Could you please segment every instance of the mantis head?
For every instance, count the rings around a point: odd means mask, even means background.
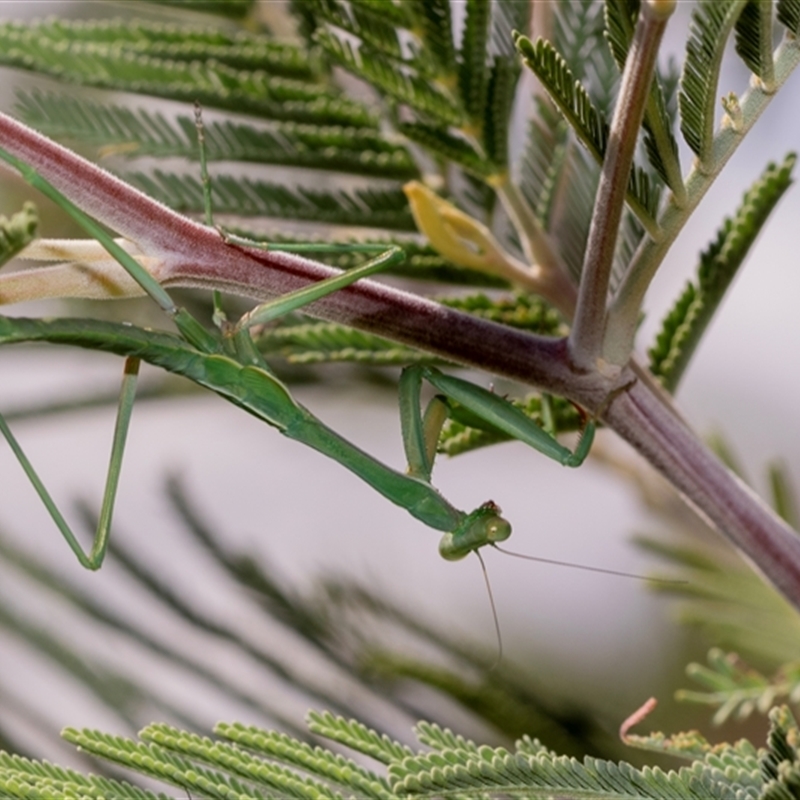
[[[440,555],[447,560],[453,561],[462,559],[471,552],[483,546],[503,541],[509,538],[512,530],[510,523],[500,515],[500,509],[493,501],[488,501],[466,516],[455,530],[444,535],[440,541],[439,548]]]

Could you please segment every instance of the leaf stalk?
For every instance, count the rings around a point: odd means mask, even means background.
[[[575,317],[569,339],[571,357],[577,368],[587,370],[597,369],[603,352],[608,290],[619,227],[624,207],[627,188],[639,131],[648,99],[660,43],[674,3],[660,2],[647,2],[642,5],[624,71],[618,100],[615,108],[588,237]]]

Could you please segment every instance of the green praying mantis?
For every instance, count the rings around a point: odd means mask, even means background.
[[[456,509],[430,482],[440,431],[455,403],[493,427],[569,467],[581,466],[591,447],[595,429],[594,420],[588,420],[573,453],[510,402],[488,390],[429,366],[406,367],[400,379],[400,408],[402,435],[408,467],[405,475],[385,465],[333,431],[293,398],[287,387],[277,378],[253,343],[248,329],[274,320],[401,261],[405,255],[399,247],[389,248],[360,266],[258,306],[233,324],[215,313],[218,331],[211,332],[186,310],[178,307],[153,275],[124,246],[26,163],[0,148],[0,158],[15,168],[24,179],[63,209],[123,268],[125,280],[133,281],[172,319],[179,336],[122,325],[115,326],[109,337],[110,324],[79,321],[14,320],[13,328],[0,317],[0,342],[42,339],[80,345],[104,336],[103,348],[126,357],[109,465],[97,528],[90,549],[84,550],[1,415],[0,429],[49,513],[81,565],[90,570],[99,569],[106,554],[140,361],[144,360],[207,387],[290,437],[332,458],[421,522],[443,533],[438,549],[443,558],[453,561],[510,537],[511,527],[491,500],[469,513]],[[438,392],[422,413],[420,388],[425,380]],[[254,246],[232,238],[227,240],[231,247]],[[297,249],[287,245],[266,246],[275,249]]]

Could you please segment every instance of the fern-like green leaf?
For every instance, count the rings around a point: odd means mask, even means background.
[[[141,620],[133,621],[81,589],[66,582],[64,577],[48,569],[1,537],[0,552],[4,562],[13,565],[18,572],[33,580],[46,593],[54,596],[66,606],[76,608],[104,636],[122,636],[159,660],[164,659],[185,670],[193,678],[202,681],[231,698],[278,721],[278,716],[262,695],[237,686],[235,682],[221,677],[200,660],[181,652],[181,648],[166,643],[159,637],[150,633]],[[73,676],[84,681],[89,689],[106,701],[115,701],[113,707],[123,706],[123,712],[128,703],[137,704],[143,699],[142,694],[125,685],[125,695],[119,693],[120,683],[112,683],[109,691],[105,691],[95,669],[86,669],[83,674],[73,669]],[[204,626],[200,615],[195,615],[194,621],[205,635],[215,635],[212,626]],[[292,687],[297,690],[309,692],[313,688],[296,681]],[[286,677],[286,669],[273,669],[274,673]],[[263,659],[258,659],[265,670],[271,668]],[[117,400],[116,393],[106,406]],[[81,659],[84,667],[87,660],[85,656]],[[318,702],[328,702],[320,696]]]
[[[482,293],[459,298],[440,298],[440,302],[450,307],[502,324],[539,334],[553,336],[566,334],[566,329],[562,317],[549,305],[536,296],[519,293],[510,298],[492,298]]]
[[[307,717],[308,726],[310,731],[351,748],[372,758],[384,764],[389,764],[397,760],[410,756],[414,753],[410,748],[392,740],[384,734],[379,734],[375,731],[354,720],[346,720],[326,712],[310,711]]]
[[[511,114],[519,71],[512,59],[504,56],[496,56],[492,64],[489,77],[483,127],[483,141],[488,158],[494,164],[496,169],[504,170],[508,163],[508,149]]]
[[[393,105],[402,105],[399,128],[409,139],[431,151],[432,155],[459,165],[471,175],[483,179],[505,167],[508,127],[514,85],[519,74],[512,61],[498,64],[487,50],[493,5],[485,0],[470,1],[464,6],[466,14],[458,52],[453,47],[449,2],[405,2],[402,7],[405,18],[393,22],[402,29],[404,44],[375,35],[377,28],[369,23],[369,15],[385,7],[385,3],[343,3],[336,0],[319,1],[315,5],[327,27],[317,29],[315,37],[331,57],[356,75],[371,83]],[[364,23],[358,24],[355,18],[363,9],[367,12]],[[349,39],[342,37],[341,30],[351,35]]]
[[[450,0],[405,0],[415,20],[415,28],[426,45],[429,52],[440,68],[442,77],[449,83],[448,77],[455,78],[457,61],[454,40]]]
[[[588,158],[585,150],[573,142],[566,144],[562,165],[557,176],[558,182],[554,188],[551,204],[549,231],[554,240],[559,242],[559,248],[563,259],[568,266],[573,279],[577,282],[582,270],[595,194],[599,178],[599,167]]]
[[[607,146],[608,126],[604,116],[595,106],[587,90],[576,79],[568,64],[551,43],[541,38],[534,44],[526,36],[517,36],[516,45],[525,63],[539,79],[576,133],[598,162],[602,161]]]
[[[489,40],[489,52],[495,55],[513,59],[517,58],[513,35],[515,31],[528,31],[532,12],[532,4],[526,0],[507,0],[493,3]]]
[[[543,228],[549,232],[553,241],[558,243],[560,254],[574,280],[578,281],[582,268],[595,193],[599,176],[599,167],[586,156],[586,151],[569,139],[567,123],[545,98],[536,98],[537,114],[531,119],[520,179],[521,189]]]
[[[74,770],[70,770],[44,762],[38,762],[18,756],[0,753],[0,798],[40,798],[44,800],[55,798],[119,798],[119,800],[170,800],[168,795],[161,793],[157,794],[129,783],[94,775],[85,776]]]
[[[409,28],[410,18],[401,5],[391,2],[369,3],[360,2],[348,4],[337,0],[310,0],[305,4],[312,9],[317,19],[317,25],[322,20],[364,41],[377,51],[389,56],[402,60],[403,49],[398,36],[398,30]]]
[[[491,680],[475,680],[464,670],[438,664],[433,661],[426,663],[408,656],[402,652],[372,651],[366,659],[370,671],[376,675],[410,680],[453,697],[465,708],[495,725],[502,719],[509,720],[511,731],[524,731],[531,721],[541,716],[542,708],[533,703],[522,693],[518,693]],[[421,743],[434,749],[434,753],[425,753],[432,761],[445,765],[468,762],[472,759],[480,757],[481,750],[471,742],[437,726],[421,724],[416,729]],[[549,732],[554,737],[558,736],[557,726],[553,726]]]
[[[767,750],[761,756],[762,773],[768,778],[762,797],[766,800],[778,800],[783,797],[790,797],[797,794],[797,788],[800,783],[800,756],[796,744],[799,734],[797,724],[789,709],[784,706],[772,710],[769,715],[770,725]]]
[[[615,61],[621,72],[624,67],[640,7],[640,0],[605,0],[604,5],[606,37]]]
[[[231,33],[219,27],[183,26],[127,19],[79,21],[50,18],[44,21],[28,23],[4,22],[0,27],[0,41],[23,49],[27,43],[37,39],[42,47],[50,47],[59,52],[71,51],[96,54],[100,65],[104,57],[113,57],[113,51],[150,57],[160,60],[191,63],[210,60],[243,71],[264,71],[275,77],[315,80],[319,77],[319,64],[303,49],[260,35],[241,32]]]
[[[439,157],[457,164],[474,175],[485,177],[491,174],[495,170],[494,165],[481,155],[465,138],[450,133],[446,128],[436,127],[420,122],[407,122],[398,124],[398,131],[412,141],[419,144]]]
[[[265,354],[277,354],[294,364],[307,364],[345,362],[367,364],[374,366],[402,366],[414,363],[440,363],[440,359],[379,337],[340,324],[312,321],[295,323],[290,322],[279,327],[263,331],[256,339],[256,345]]]
[[[358,40],[368,58],[372,58],[377,55],[400,70],[433,83],[444,84],[451,88],[455,81],[442,81],[441,66],[424,45],[420,48],[419,36],[421,31],[410,3],[398,3],[393,0],[361,0],[351,4],[343,0],[308,0],[303,9],[313,9],[315,38],[330,36],[339,39],[343,31],[351,43]]]
[[[350,42],[340,38],[326,29],[317,31],[316,40],[329,56],[349,71],[367,81],[396,102],[406,104],[444,125],[459,124],[463,121],[463,113],[449,96],[418,74],[400,69],[396,63],[364,44],[356,50]]]
[[[8,604],[1,604],[0,609],[0,629],[5,637],[11,636],[31,643],[49,660],[58,665],[60,670],[74,680],[103,704],[116,709],[121,720],[128,726],[134,726],[135,710],[150,706],[172,716],[182,724],[193,727],[200,724],[191,712],[183,713],[172,703],[156,691],[137,683],[122,672],[102,662],[99,658],[88,659],[78,656],[67,636],[55,633],[48,627],[34,620],[27,611],[18,610]]]
[[[105,26],[88,22],[85,29],[94,34],[99,30],[105,38],[85,41],[80,23],[57,22],[24,27],[13,23],[0,24],[0,64],[28,69],[70,82],[191,102],[199,101],[206,106],[244,112],[271,119],[331,125],[375,126],[375,121],[363,105],[340,95],[329,87],[309,78],[283,77],[269,71],[269,60],[263,57],[244,69],[202,54],[214,46],[203,40],[197,45],[192,42],[192,29],[175,28],[173,34],[184,47],[195,47],[194,60],[166,58],[124,43],[129,39],[128,22]],[[116,45],[114,37],[119,33],[121,43]],[[186,40],[177,32],[186,30]],[[298,49],[295,57],[305,58]],[[272,43],[264,40],[265,47]]]
[[[669,391],[674,391],[705,331],[739,268],[746,257],[759,232],[782,195],[791,183],[791,172],[796,160],[796,154],[789,154],[779,166],[771,164],[745,194],[742,204],[733,218],[726,219],[715,240],[701,256],[697,284],[689,283],[663,322],[662,329],[649,353],[651,370]]]
[[[796,36],[800,36],[800,0],[778,0],[777,7],[777,18],[788,30],[792,34]]]
[[[467,115],[471,120],[481,122],[486,100],[486,95],[489,77],[489,70],[487,62],[487,45],[489,34],[489,25],[491,13],[491,4],[485,0],[467,0],[465,7],[466,17],[459,56],[458,77],[460,96]]]
[[[236,781],[240,780],[266,788],[270,793],[298,798],[337,800],[337,790],[349,790],[358,785],[361,795],[379,800],[389,800],[392,796],[386,784],[352,762],[327,751],[298,742],[285,735],[269,733],[242,726],[222,726],[216,732],[233,736],[237,745],[213,741],[209,738],[187,733],[168,725],[158,724],[149,726],[140,732],[140,738],[179,759],[185,758],[210,770],[226,771]],[[255,744],[266,759],[248,752]],[[246,743],[247,750],[239,746]]]
[[[776,669],[783,664],[800,660],[800,619],[795,611],[749,567],[717,548],[668,543],[650,538],[637,537],[636,542],[649,553],[665,559],[678,570],[680,577],[687,581],[683,584],[652,584],[655,591],[666,591],[682,600],[677,610],[680,621],[698,629],[713,643],[739,653],[761,665]],[[668,577],[675,579],[673,570]]]
[[[760,78],[767,90],[771,90],[774,84],[774,65],[772,51],[772,0],[749,0],[736,22],[735,29],[735,41],[736,51],[751,71]]]
[[[604,4],[582,0],[566,0],[555,5],[553,12],[551,41],[570,68],[575,78],[585,86],[599,112],[607,116],[611,113],[613,99],[617,90],[619,81],[619,70],[606,44],[605,35]]]
[[[121,736],[116,736],[93,730],[67,728],[62,734],[66,740],[79,747],[85,752],[126,767],[148,777],[199,795],[219,796],[225,794],[257,800],[261,797],[260,793],[248,783],[222,769],[208,768],[187,757],[177,755],[158,745],[134,741]],[[312,800],[315,796],[313,792],[304,793],[298,792],[295,796],[303,800]],[[332,795],[322,791],[319,796],[328,800],[333,800]],[[268,779],[262,783],[265,789],[272,789]]]
[[[607,145],[609,129],[606,119],[593,102],[588,92],[575,77],[569,66],[553,45],[541,38],[534,44],[524,36],[517,36],[516,44],[525,63],[542,83],[580,140],[587,148],[597,162],[602,163]],[[630,205],[647,229],[654,229],[659,199],[659,193],[647,173],[635,165],[631,172],[627,196]]]
[[[269,128],[229,121],[205,123],[206,154],[209,161],[230,160],[341,171],[348,173],[407,180],[418,176],[418,170],[406,148],[388,140],[373,128],[308,125],[289,122],[275,124]],[[179,115],[174,121],[144,108],[135,109],[107,103],[98,103],[68,94],[34,91],[19,94],[17,105],[18,112],[25,121],[51,137],[97,147],[101,153],[126,156],[183,157],[195,162],[198,156],[196,124],[193,116]]]
[[[536,797],[578,797],[588,800],[744,800],[792,798],[800,779],[797,723],[786,706],[771,710],[767,746],[757,751],[749,742],[705,748],[697,736],[693,737],[701,757],[681,771],[665,771],[658,767],[637,769],[628,764],[587,757],[582,760],[558,756],[532,740],[522,741],[516,751],[475,745],[435,726],[420,725],[420,739],[432,745],[434,750],[415,752],[355,721],[313,712],[308,721],[311,730],[388,765],[388,784],[375,774],[320,748],[311,749],[296,740],[238,726],[221,726],[218,732],[241,742],[248,749],[215,741],[163,725],[146,727],[139,742],[95,731],[67,729],[63,736],[86,752],[188,792],[219,800],[273,797],[297,800],[338,800],[342,797],[364,797],[386,800],[464,795],[497,798],[513,795]],[[6,755],[0,756],[0,796],[8,800],[61,797],[118,797],[127,800],[162,800],[166,798],[122,783],[93,777]],[[261,755],[251,754],[249,744],[257,751],[267,750]]]
[[[385,779],[376,779],[375,774],[357,765],[354,761],[325,749],[298,742],[288,735],[251,726],[221,723],[215,727],[215,732],[241,747],[288,766],[325,778],[344,792],[355,789],[359,796],[376,800],[392,800],[393,796]],[[172,729],[170,735],[177,732]]]
[[[751,757],[732,759],[721,769],[715,765],[696,762],[690,771],[666,772],[657,767],[638,770],[624,762],[617,764],[587,757],[581,762],[563,757],[554,757],[545,750],[533,756],[523,752],[511,753],[502,748],[481,747],[476,755],[464,750],[418,755],[390,765],[390,778],[395,792],[430,797],[456,791],[485,793],[490,797],[521,793],[527,796],[582,797],[587,798],[669,798],[673,800],[697,800],[698,796],[710,800],[729,798],[733,785],[738,791],[762,783],[759,761]]]
[[[212,201],[215,212],[219,214],[230,213],[242,216],[267,216],[342,225],[362,226],[409,231],[415,230],[413,219],[402,190],[386,190],[366,188],[352,191],[338,190],[329,191],[287,187],[286,185],[216,174],[212,184]],[[125,180],[178,211],[200,213],[204,210],[203,188],[199,179],[192,175],[182,175],[156,170],[152,175],[141,173],[125,173]]]
[[[520,187],[528,203],[544,230],[550,230],[550,216],[559,187],[559,177],[567,155],[568,126],[563,118],[544,97],[534,98],[536,112],[530,120],[525,149],[522,159],[519,179]]]
[[[630,208],[637,216],[645,227],[652,230],[656,227],[655,221],[657,216],[660,202],[661,187],[651,174],[640,167],[634,165],[631,171],[627,192],[628,202]]]
[[[38,213],[33,203],[27,201],[21,210],[10,217],[0,216],[0,267],[5,264],[21,252],[26,246],[32,242],[36,235],[38,227]]]
[[[681,118],[681,130],[688,145],[704,164],[710,159],[714,127],[714,113],[717,100],[720,65],[727,40],[747,0],[704,0],[693,10],[690,35],[687,45],[678,101]]]
[[[671,118],[667,110],[664,93],[660,83],[654,82],[651,92],[644,121],[645,134],[644,145],[650,164],[660,177],[669,187],[678,198],[685,195],[679,158],[678,144],[671,130]]]
[[[619,228],[610,284],[613,292],[624,274],[634,254],[645,235],[645,230],[633,213],[628,210],[623,216]]]
[[[515,753],[531,756],[536,756],[549,753],[551,757],[556,757],[556,753],[543,745],[538,739],[532,738],[526,734],[515,743]]]
[[[423,745],[435,750],[467,750],[473,753],[478,753],[478,748],[475,743],[459,735],[454,734],[450,729],[444,729],[437,725],[426,721],[420,721],[414,729],[417,740]]]
[[[676,693],[676,699],[717,707],[712,721],[719,726],[731,718],[745,719],[755,712],[766,714],[779,702],[787,700],[794,702],[800,701],[800,662],[785,665],[771,678],[746,665],[733,653],[726,653],[715,647],[708,654],[708,666],[692,663],[687,668],[688,677],[703,687],[704,691],[682,690]]]
[[[239,20],[247,17],[255,5],[255,0],[189,0],[189,4],[192,10]],[[187,0],[148,0],[156,4],[186,8]]]

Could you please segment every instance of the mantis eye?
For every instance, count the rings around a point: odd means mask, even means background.
[[[504,541],[510,537],[512,531],[511,524],[502,517],[498,516],[487,522],[486,533],[486,537],[487,543],[493,544],[494,543]]]
[[[481,516],[481,535],[483,540],[480,546],[484,544],[495,544],[493,543],[504,541],[510,537],[512,530],[511,524],[501,516],[501,510],[499,506],[492,501],[487,501],[474,513]]]

